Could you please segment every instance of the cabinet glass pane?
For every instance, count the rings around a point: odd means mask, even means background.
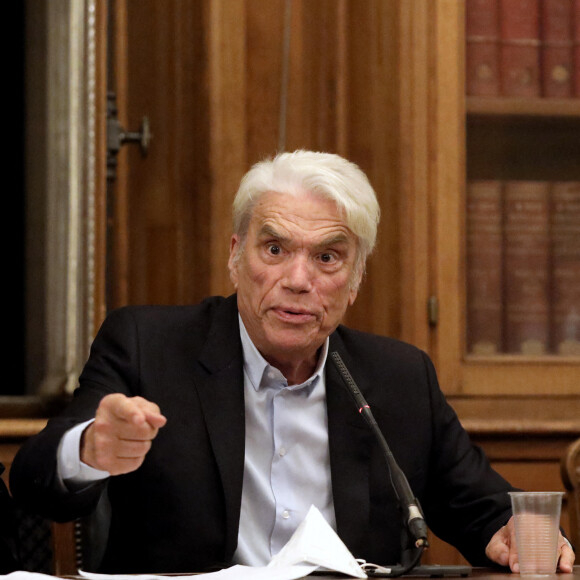
[[[580,355],[580,181],[561,181],[506,179],[469,179],[467,185],[466,247],[467,313],[467,353],[485,355],[505,353],[527,355]]]
[[[468,0],[465,5],[465,71],[467,100],[466,187],[466,354],[580,357],[580,70],[576,39],[580,13],[580,3],[572,0]]]

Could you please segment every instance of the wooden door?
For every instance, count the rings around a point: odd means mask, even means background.
[[[220,3],[189,0],[169,2],[110,0],[109,20],[110,26],[109,90],[115,92],[120,125],[131,132],[140,128],[145,117],[150,121],[152,139],[146,156],[138,146],[124,146],[118,154],[116,178],[109,188],[109,280],[108,303],[110,308],[129,303],[183,303],[194,302],[211,293],[231,292],[226,267],[230,228],[228,207],[237,181],[243,172],[244,148],[237,138],[244,133],[240,123],[243,103],[235,99],[238,93],[232,90],[238,79],[243,49],[234,23],[239,23],[243,3],[228,3],[227,9]],[[218,31],[229,30],[228,42],[221,42]],[[212,147],[212,141],[227,139],[219,148]]]

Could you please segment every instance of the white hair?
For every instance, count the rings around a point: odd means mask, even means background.
[[[263,194],[270,192],[298,195],[308,192],[318,194],[335,202],[344,215],[345,223],[358,239],[358,260],[363,268],[367,258],[375,246],[380,210],[375,192],[364,172],[355,164],[336,154],[299,150],[279,154],[272,158],[256,163],[243,177],[233,203],[233,230],[243,241],[247,233],[254,206]]]

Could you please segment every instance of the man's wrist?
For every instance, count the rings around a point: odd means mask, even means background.
[[[106,478],[111,475],[106,471],[95,469],[82,461],[80,455],[81,438],[85,430],[92,423],[92,419],[88,421],[77,425],[65,433],[59,447],[57,467],[59,476],[66,486],[89,484]]]

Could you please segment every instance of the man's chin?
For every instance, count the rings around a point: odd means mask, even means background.
[[[319,348],[324,343],[325,337],[313,336],[311,340],[305,340],[304,332],[298,332],[294,333],[287,333],[283,336],[278,335],[270,341],[270,345],[280,356],[285,357],[291,356],[293,358],[301,356],[308,358],[314,355]]]

